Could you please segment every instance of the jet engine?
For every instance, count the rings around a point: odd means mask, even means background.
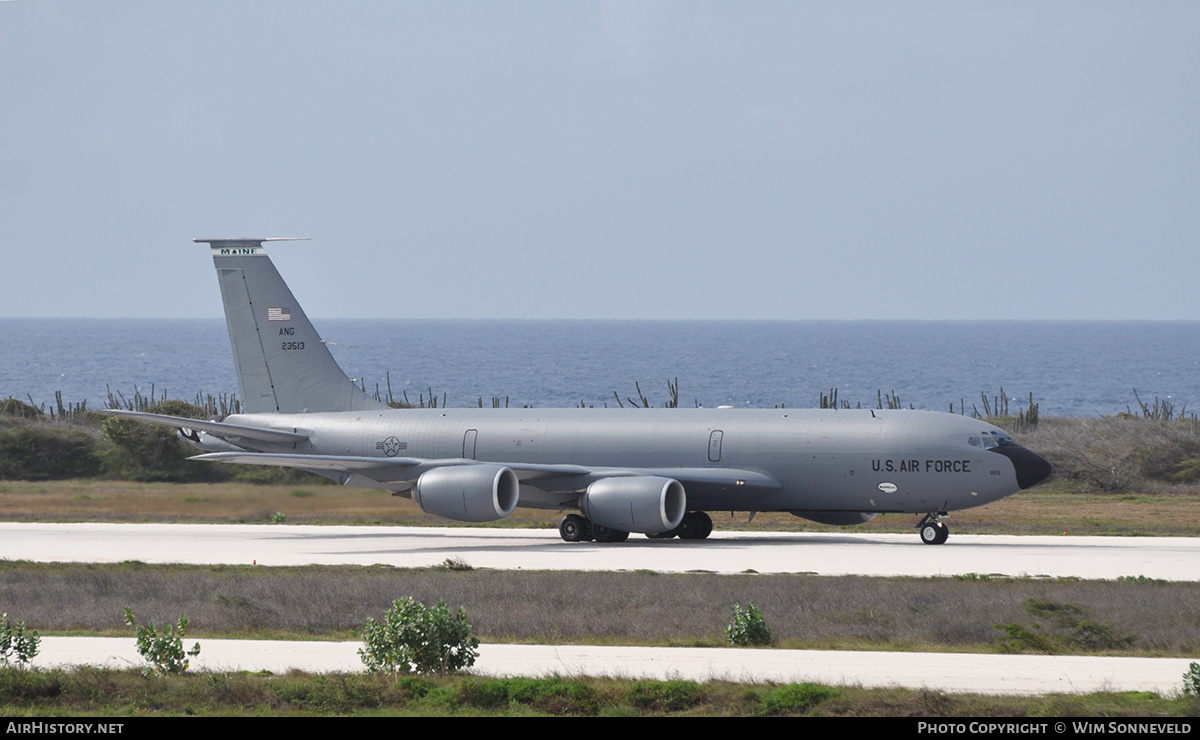
[[[412,493],[412,499],[427,513],[459,521],[474,522],[494,521],[507,517],[516,507],[519,497],[519,484],[516,474],[507,467],[491,465],[440,466],[426,472],[419,477]]]
[[[807,519],[822,524],[843,526],[863,524],[875,518],[876,514],[871,512],[831,511],[809,511],[793,510],[789,512],[798,517]]]
[[[606,477],[589,485],[580,503],[581,512],[593,523],[621,531],[654,534],[671,530],[678,526],[686,511],[686,497],[683,485],[673,479],[651,476]]]

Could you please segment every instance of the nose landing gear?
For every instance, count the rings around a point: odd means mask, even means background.
[[[941,545],[947,541],[949,534],[949,529],[941,520],[948,517],[947,512],[927,513],[917,526],[923,543],[929,545]]]

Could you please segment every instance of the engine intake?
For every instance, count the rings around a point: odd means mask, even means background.
[[[421,475],[413,490],[412,498],[424,512],[459,521],[474,522],[495,521],[509,516],[517,505],[519,497],[519,484],[516,474],[507,467],[491,465],[467,465],[434,468]]]
[[[674,529],[681,522],[686,511],[686,497],[683,485],[674,479],[652,476],[607,477],[591,484],[582,498],[580,508],[584,515],[594,523],[621,531],[654,534]]]

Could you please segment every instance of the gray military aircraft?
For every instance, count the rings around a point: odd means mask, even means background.
[[[519,506],[562,511],[577,510],[561,519],[560,534],[565,541],[621,542],[633,531],[657,538],[704,539],[713,529],[707,511],[783,511],[824,524],[863,524],[881,512],[923,515],[917,527],[926,545],[946,542],[948,512],[997,501],[1043,481],[1052,473],[1048,461],[1015,443],[1006,432],[981,420],[941,412],[908,410],[588,409],[393,409],[370,397],[343,373],[265,252],[263,243],[284,239],[196,239],[209,245],[217,269],[245,413],[212,422],[124,410],[109,413],[179,428],[180,437],[208,453],[191,459],[290,467],[312,471],[348,486],[387,490],[412,499],[427,513],[465,522],[499,521]]]

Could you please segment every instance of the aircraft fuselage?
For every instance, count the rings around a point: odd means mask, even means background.
[[[977,442],[1000,429],[980,420],[933,411],[846,410],[670,409],[439,409],[434,408],[303,414],[256,414],[227,417],[226,422],[300,432],[310,439],[298,445],[258,443],[254,448],[265,452],[388,458],[463,459],[499,463],[569,464],[597,468],[626,468],[639,471],[682,468],[755,470],[779,482],[774,491],[755,485],[692,482],[686,486],[688,508],[731,511],[855,511],[867,513],[948,511],[986,504],[1021,491],[1014,460]],[[577,494],[593,479],[574,475],[537,480],[538,490]],[[537,492],[522,488],[521,506],[536,505]],[[559,509],[566,499],[553,495],[540,506]]]

